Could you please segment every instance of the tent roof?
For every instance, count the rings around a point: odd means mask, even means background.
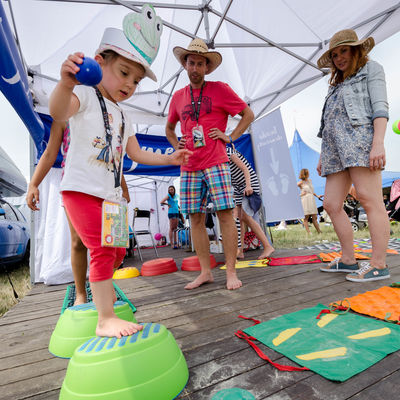
[[[173,46],[186,46],[194,36],[203,37],[209,45],[222,53],[224,62],[208,79],[227,81],[239,95],[248,102],[257,116],[261,116],[322,77],[325,73],[316,66],[316,61],[324,50],[332,34],[341,29],[350,27],[355,29],[360,37],[373,35],[377,43],[397,32],[400,25],[400,3],[396,0],[379,1],[375,0],[331,0],[323,2],[316,0],[276,0],[268,2],[261,0],[185,0],[167,1],[159,0],[153,5],[165,23],[159,53],[152,67],[158,78],[157,84],[146,78],[141,84],[136,95],[126,103],[137,123],[164,125],[171,94],[188,83],[186,74],[172,55]],[[117,0],[69,0],[59,1],[37,0],[7,2],[6,12],[12,13],[12,19],[24,60],[34,76],[34,93],[39,105],[44,107],[38,111],[45,111],[48,97],[58,77],[61,64],[68,54],[79,50],[90,56],[94,54],[104,29],[109,26],[120,28],[123,17],[130,11],[138,12],[145,2]]]

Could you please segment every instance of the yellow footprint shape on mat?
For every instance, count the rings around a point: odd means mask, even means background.
[[[266,260],[247,260],[245,261],[237,261],[235,265],[235,269],[239,269],[251,267],[268,267],[268,261]],[[222,270],[226,270],[226,265],[224,265],[219,268]]]
[[[272,342],[275,346],[279,346],[279,345],[287,340],[298,332],[302,328],[290,328],[280,332],[278,336],[272,340]]]
[[[369,338],[374,337],[382,336],[390,334],[391,332],[390,328],[386,327],[385,328],[377,329],[378,330],[373,330],[353,335],[347,337],[350,339],[354,339],[356,340]]]
[[[320,327],[321,328],[327,325],[328,324],[338,316],[338,314],[337,314],[329,313],[331,314],[326,314],[321,317],[317,324],[319,328]]]
[[[347,348],[345,347],[340,347],[336,348],[305,354],[297,356],[296,357],[302,360],[312,360],[320,358],[331,358],[340,356],[344,356],[347,352]]]

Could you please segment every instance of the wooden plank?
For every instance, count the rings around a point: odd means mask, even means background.
[[[330,381],[316,374],[314,374],[292,385],[288,385],[284,388],[271,396],[260,397],[260,399],[278,400],[282,399],[305,400],[323,400],[350,399],[354,400],[369,399],[383,399],[381,400],[395,399],[398,393],[400,357],[399,351],[388,356],[365,371],[341,383]]]
[[[66,370],[69,360],[55,357],[53,357],[46,360],[42,360],[37,362],[31,362],[31,363],[11,368],[5,371],[0,371],[0,380],[1,384],[0,387],[14,383],[25,381],[32,378],[37,378],[50,373],[56,371]]]
[[[360,392],[349,398],[352,400],[373,399],[380,400],[394,399],[399,396],[399,388],[400,372],[399,370],[385,377],[376,383],[368,387],[361,393]],[[398,366],[399,361],[398,359],[397,364]]]
[[[29,354],[36,350],[42,350],[47,351],[49,340],[55,326],[48,326],[46,327],[37,327],[36,329],[32,329],[26,332],[15,332],[11,338],[10,335],[5,336],[1,335],[0,348],[0,361],[5,357],[10,357],[14,355]]]
[[[59,400],[59,394],[60,390],[58,388],[57,390],[53,390],[49,391],[48,392],[30,396],[29,397],[25,397],[24,400]]]
[[[29,365],[36,362],[46,360],[55,357],[47,351],[42,350],[44,349],[38,349],[40,350],[27,351],[20,354],[13,354],[9,356],[1,358],[0,365],[0,371],[9,370],[13,368],[25,365],[29,362]]]
[[[0,388],[2,395],[2,400],[19,400],[26,399],[35,395],[44,394],[50,391],[58,390],[61,386],[65,376],[65,371],[63,368],[62,370],[49,372],[48,374],[33,378],[27,379],[22,382],[21,381],[9,384],[10,385],[0,386]]]
[[[247,344],[234,336],[235,330],[249,326],[251,322],[238,319],[237,315],[241,313],[264,321],[277,316],[315,305],[319,302],[326,303],[385,285],[387,282],[371,282],[359,285],[345,281],[345,274],[324,274],[319,272],[319,263],[295,266],[238,269],[238,274],[244,282],[244,287],[237,291],[226,291],[225,286],[225,271],[214,269],[215,282],[193,291],[184,291],[183,285],[194,278],[199,272],[183,272],[153,277],[141,277],[116,282],[138,309],[137,320],[158,321],[169,327],[183,350],[190,369],[190,383],[179,398],[192,399],[208,399],[217,391],[225,387],[242,387],[254,392],[256,398],[291,399],[312,399],[313,388],[328,392],[328,399],[336,393],[343,399],[351,398],[363,399],[363,394],[374,397],[380,390],[388,399],[393,384],[398,378],[400,352],[396,352],[371,368],[342,384],[333,383],[313,373],[284,373],[277,371],[256,356]],[[67,361],[54,358],[47,350],[48,342],[60,312],[65,293],[66,285],[54,286],[36,285],[30,294],[0,319],[0,390],[3,398],[15,400],[30,399],[42,400],[58,398],[59,389],[64,378]],[[400,281],[400,256],[390,256],[388,260],[393,281]],[[292,362],[272,350],[260,345],[272,359],[287,364]],[[292,250],[279,252],[279,256],[294,255]],[[311,249],[301,254],[316,254]],[[178,256],[177,264],[185,257]],[[217,259],[223,260],[223,255],[217,255]],[[356,382],[353,386],[346,382]]]

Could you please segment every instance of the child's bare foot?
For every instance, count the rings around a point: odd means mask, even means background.
[[[187,284],[184,288],[185,289],[189,290],[194,289],[206,283],[212,283],[214,280],[212,275],[211,272],[209,273],[202,273],[193,281]]]
[[[242,283],[238,278],[236,274],[236,272],[230,273],[227,272],[227,282],[226,286],[228,290],[234,290],[240,288],[242,285]]]
[[[99,321],[96,330],[96,335],[103,337],[115,337],[120,338],[123,336],[128,336],[133,334],[143,329],[142,325],[123,320],[115,316],[109,318],[105,318],[101,321]]]
[[[238,248],[236,258],[239,259],[244,259],[244,254],[242,249],[240,248]]]
[[[75,301],[74,302],[74,306],[84,304],[87,302],[86,293],[86,292],[84,293],[76,293]]]
[[[272,246],[265,248],[262,254],[258,257],[258,260],[260,260],[270,257],[275,250]]]

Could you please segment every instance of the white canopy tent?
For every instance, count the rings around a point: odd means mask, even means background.
[[[400,3],[396,0],[328,0],[323,2],[314,0],[177,0],[152,3],[164,24],[159,53],[152,67],[158,79],[156,83],[147,78],[142,82],[135,95],[126,104],[137,123],[164,125],[172,92],[188,84],[186,75],[172,54],[173,47],[178,45],[186,47],[192,38],[197,36],[205,39],[209,46],[221,52],[224,60],[222,65],[209,77],[213,80],[227,81],[239,95],[249,103],[257,117],[275,108],[284,101],[322,77],[324,73],[316,65],[316,61],[323,52],[333,33],[342,28],[355,28],[360,38],[373,35],[377,43],[397,32],[400,26]],[[24,60],[33,76],[33,91],[38,102],[37,110],[46,111],[48,97],[58,77],[61,64],[68,54],[77,51],[82,51],[89,56],[94,54],[106,26],[121,28],[122,18],[130,11],[140,12],[140,6],[149,2],[120,0],[8,0],[8,9],[12,14],[12,19]]]
[[[158,79],[157,83],[147,79],[142,81],[135,95],[123,105],[135,121],[137,131],[142,131],[150,126],[164,126],[168,112],[169,102],[173,92],[187,84],[187,75],[171,53],[174,46],[186,47],[194,36],[201,37],[213,48],[222,53],[224,63],[207,79],[226,81],[251,106],[257,118],[272,110],[286,100],[321,78],[326,72],[316,67],[316,61],[325,49],[333,33],[344,28],[354,28],[360,38],[373,35],[377,44],[400,30],[400,2],[396,0],[328,0],[323,2],[316,0],[159,0],[155,3],[150,2],[119,0],[1,0],[12,25],[23,60],[31,77],[31,87],[37,111],[46,113],[49,96],[59,76],[59,69],[64,59],[72,52],[81,51],[89,56],[93,55],[99,44],[103,32],[106,27],[120,28],[123,17],[129,12],[139,12],[142,4],[151,3],[165,23],[159,53],[152,67]],[[52,238],[61,237],[53,228],[54,222],[61,218],[60,210],[54,211],[45,208],[42,194],[42,224],[53,224],[40,235],[41,230],[46,225],[38,225],[36,268],[36,280],[51,283],[60,283],[71,279],[66,275],[57,281],[45,278],[43,271],[52,270],[62,259],[53,253]],[[154,183],[159,178],[131,176],[127,180],[133,188],[135,206],[147,205],[152,208],[148,187],[156,199],[165,192],[170,180],[164,177],[160,192],[155,191]],[[55,184],[59,179],[58,171],[52,171],[42,190],[46,196],[59,196]],[[57,244],[64,248],[64,259],[69,243]],[[69,262],[63,260],[61,268],[68,268]],[[49,241],[48,251],[43,244]],[[63,229],[67,229],[64,216]],[[54,203],[48,198],[46,203]]]

